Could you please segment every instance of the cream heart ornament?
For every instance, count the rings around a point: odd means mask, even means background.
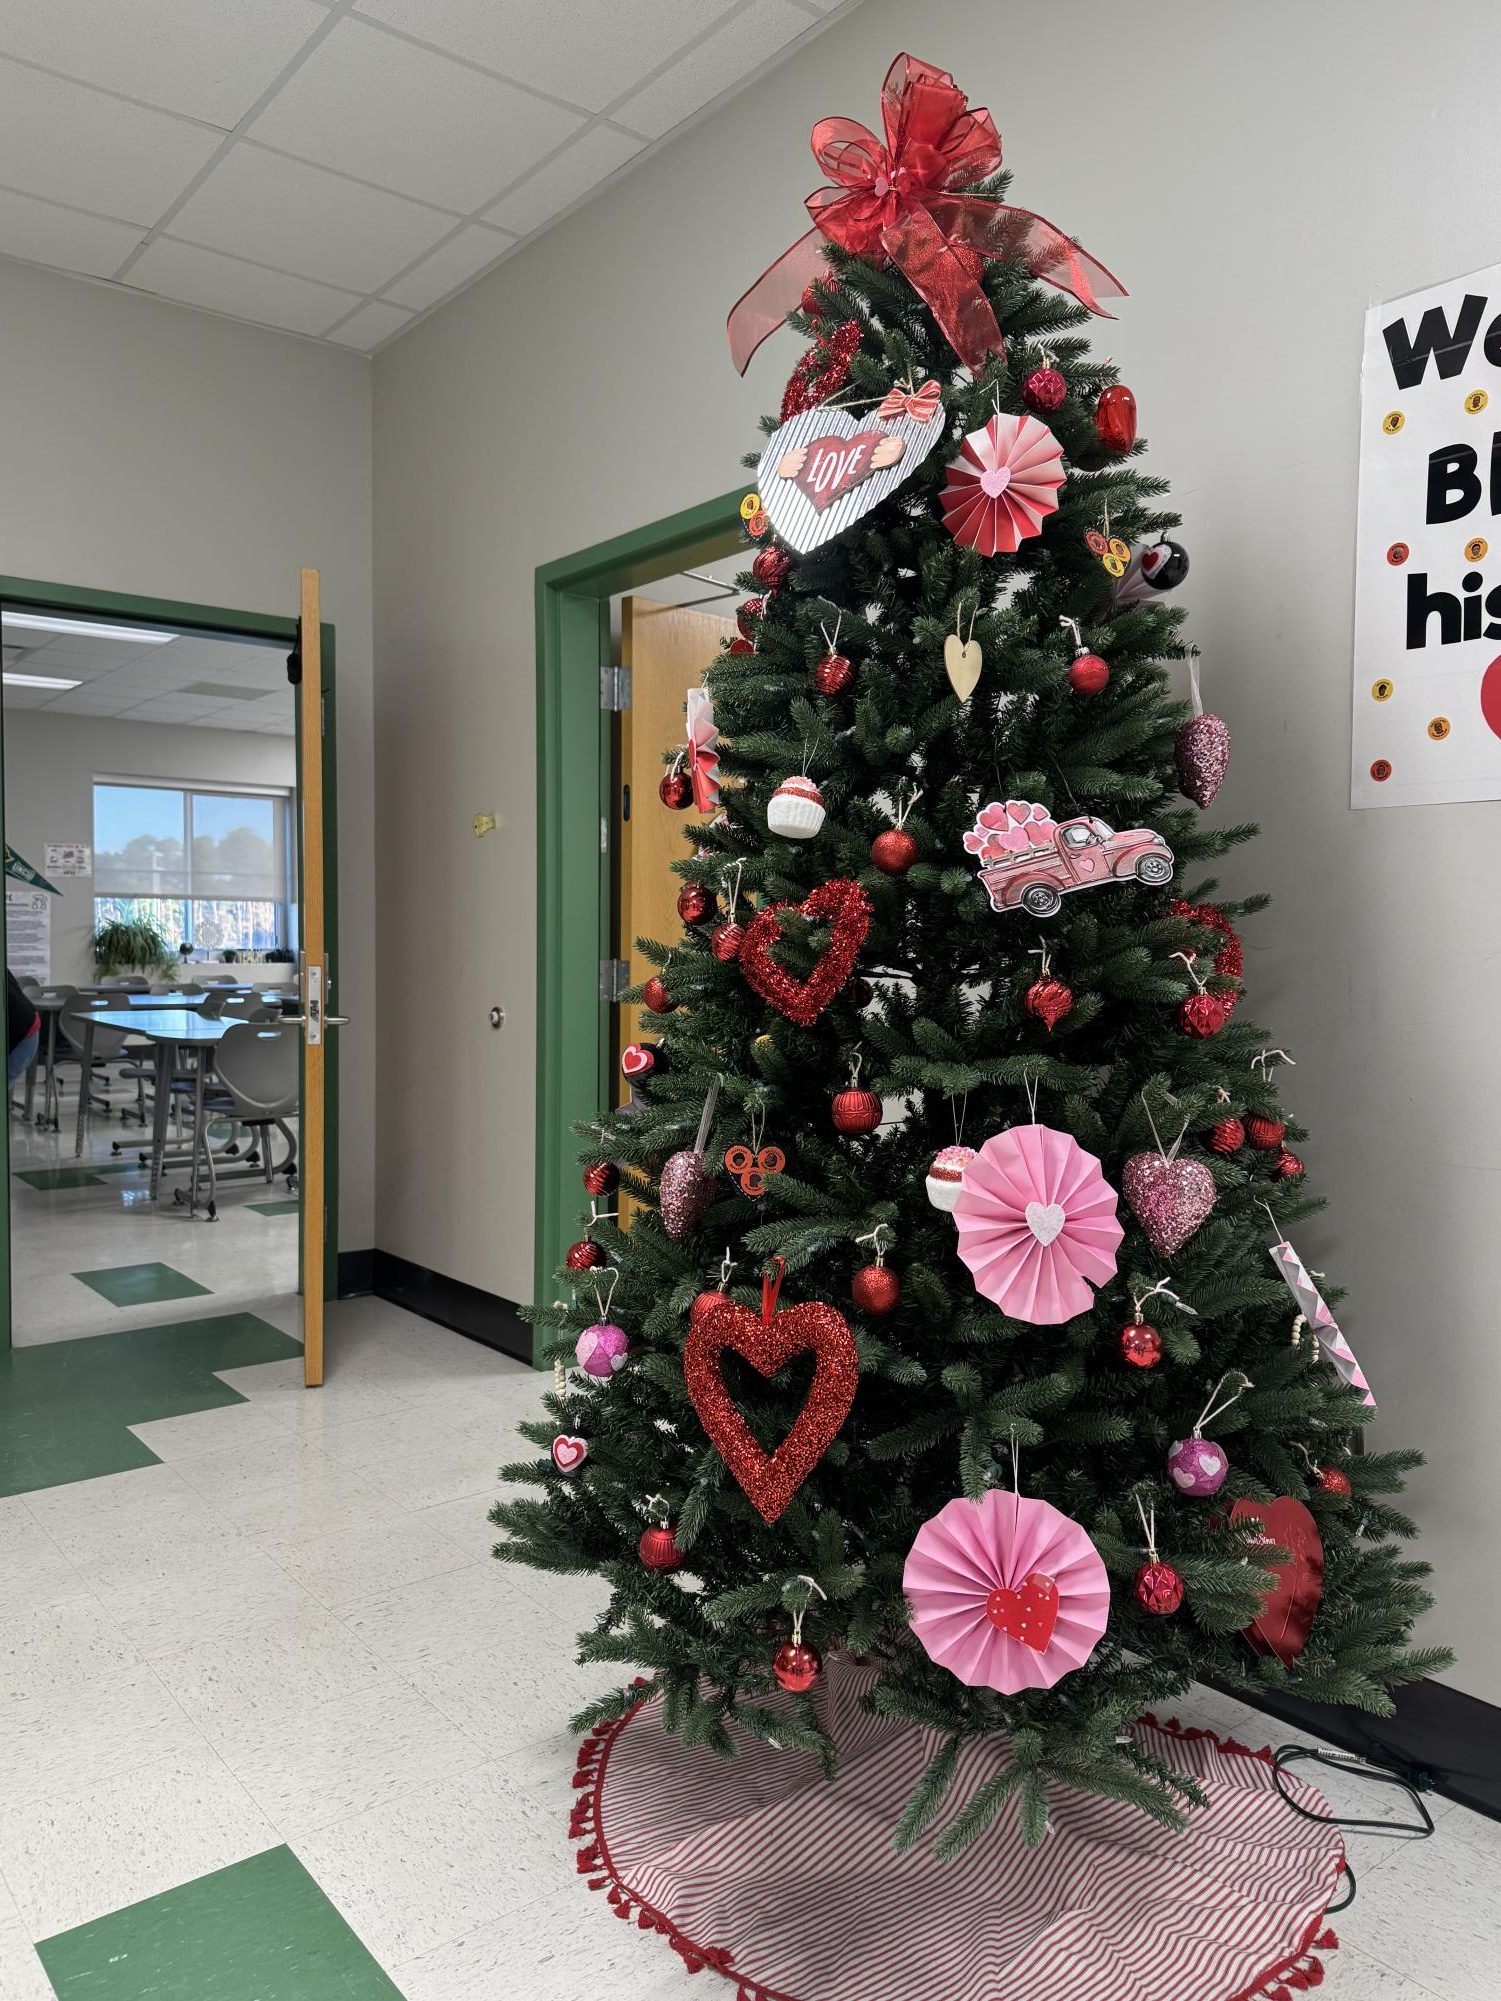
[[[1026,1204],[1025,1215],[1026,1224],[1038,1243],[1045,1247],[1053,1243],[1063,1230],[1067,1220],[1064,1206],[1056,1203],[1046,1204],[1033,1201]]]
[[[905,406],[901,415],[883,420],[868,413],[857,417],[842,409],[822,405],[795,415],[770,435],[757,466],[756,487],[773,528],[781,540],[800,554],[834,538],[889,497],[932,451],[946,431],[946,416],[940,399],[929,417],[915,416]]]
[[[979,680],[983,663],[982,649],[977,641],[961,642],[957,632],[947,635],[944,648],[944,663],[947,674],[955,693],[961,702],[968,701]]]

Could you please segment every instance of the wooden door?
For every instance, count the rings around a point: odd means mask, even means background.
[[[298,1160],[301,1209],[301,1257],[305,1386],[321,1386],[324,1373],[324,1283],[327,1218],[326,1155],[327,1080],[326,1037],[330,1027],[324,844],[324,720],[320,576],[317,570],[303,569],[300,582],[300,681],[297,688],[297,734],[299,751],[301,1011],[303,1057]]]

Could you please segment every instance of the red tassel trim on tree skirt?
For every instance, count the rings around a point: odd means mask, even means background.
[[[1050,1834],[1039,1850],[1023,1849],[1013,1810],[954,1861],[935,1861],[930,1845],[976,1788],[1010,1761],[1005,1741],[966,1745],[951,1798],[922,1845],[898,1857],[890,1836],[909,1790],[941,1742],[939,1734],[871,1717],[862,1705],[875,1671],[833,1655],[814,1697],[841,1754],[836,1780],[823,1781],[812,1758],[749,1738],[735,1728],[737,1759],[686,1747],[658,1727],[659,1702],[646,1691],[624,1716],[596,1725],[579,1749],[569,1821],[578,1872],[620,1918],[666,1939],[691,1973],[710,1968],[735,1985],[735,2001],[988,2001],[1000,1988],[1039,2001],[1068,2001],[1098,1962],[1083,1962],[1084,1940],[1120,1940],[1122,1992],[1191,2001],[1294,2001],[1324,1980],[1322,1958],[1339,1944],[1323,1918],[1345,1864],[1339,1829],[1294,1815],[1273,1785],[1272,1752],[1146,1716],[1133,1729],[1138,1743],[1203,1785],[1210,1800],[1181,1834],[1159,1828],[1133,1809],[1050,1785]],[[1282,1782],[1311,1814],[1328,1811],[1314,1787],[1284,1772]],[[1246,1853],[1263,1857],[1256,1899],[1243,1896]],[[1140,1870],[1120,1869],[1122,1845],[1140,1846]],[[1215,1936],[1215,1894],[1224,1894],[1223,1936]]]

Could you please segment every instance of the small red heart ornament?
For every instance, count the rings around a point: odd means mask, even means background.
[[[561,1434],[552,1441],[551,1452],[554,1463],[560,1472],[567,1474],[573,1472],[584,1463],[588,1453],[587,1439],[577,1435]]]
[[[848,1325],[839,1311],[824,1303],[808,1302],[773,1311],[779,1278],[764,1281],[762,1315],[730,1301],[711,1307],[690,1330],[684,1349],[684,1375],[691,1400],[708,1437],[759,1514],[770,1525],[780,1517],[837,1434],[853,1402],[859,1376],[858,1353]],[[770,1378],[794,1356],[811,1349],[817,1364],[806,1402],[781,1445],[767,1455],[728,1395],[721,1364],[726,1348],[743,1356],[763,1377]]]
[[[1277,1567],[1275,1580],[1266,1595],[1260,1612],[1244,1633],[1257,1653],[1270,1653],[1287,1666],[1306,1646],[1323,1590],[1324,1552],[1316,1521],[1305,1505],[1293,1497],[1280,1497],[1269,1502],[1237,1499],[1229,1513],[1232,1521],[1255,1521],[1264,1533],[1257,1540],[1290,1551],[1290,1561]]]
[[[989,1595],[986,1606],[987,1618],[1001,1633],[1041,1654],[1050,1644],[1058,1616],[1059,1594],[1055,1581],[1045,1573],[1035,1572],[1027,1577],[1020,1589],[996,1588]]]
[[[810,1028],[849,979],[871,923],[871,906],[863,890],[854,881],[835,879],[818,886],[800,905],[774,904],[759,911],[746,929],[739,960],[747,984],[778,1011],[799,1025]],[[777,912],[792,908],[808,919],[831,921],[832,940],[806,980],[799,980],[771,957],[772,948],[782,935]]]

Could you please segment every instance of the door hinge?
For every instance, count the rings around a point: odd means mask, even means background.
[[[599,992],[601,1001],[608,1004],[618,1004],[631,984],[629,965],[625,959],[601,959],[599,966]]]
[[[632,692],[631,685],[631,670],[627,667],[606,664],[600,667],[600,705],[602,710],[613,712],[622,712],[630,709]]]

